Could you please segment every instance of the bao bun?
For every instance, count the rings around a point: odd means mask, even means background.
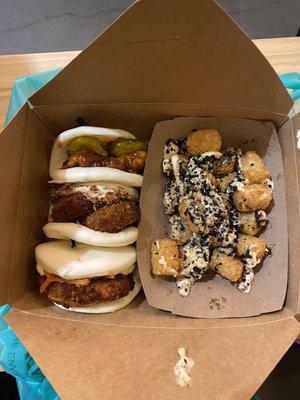
[[[136,137],[128,132],[122,130],[85,126],[80,126],[80,127],[68,130],[60,134],[55,141],[53,147],[50,162],[50,169],[49,173],[53,183],[80,182],[90,182],[97,181],[114,182],[126,185],[132,187],[140,187],[143,179],[142,175],[126,172],[115,168],[103,167],[76,167],[63,169],[62,164],[68,157],[66,149],[71,140],[80,136],[92,136],[97,137],[104,141],[109,142],[120,137],[124,138],[133,139]]]
[[[46,272],[57,275],[67,280],[99,277],[104,276],[115,275],[121,273],[127,274],[132,272],[136,259],[136,252],[135,248],[131,246],[127,246],[110,249],[112,248],[96,247],[77,243],[76,248],[72,248],[70,242],[61,240],[43,243],[37,246],[35,250],[35,254],[38,272],[42,275]]]
[[[48,238],[59,239],[70,239],[80,243],[96,246],[114,247],[125,246],[134,243],[137,239],[138,233],[138,229],[132,226],[125,228],[119,232],[115,233],[102,232],[96,231],[85,226],[75,223],[50,222],[43,227],[43,231]]]

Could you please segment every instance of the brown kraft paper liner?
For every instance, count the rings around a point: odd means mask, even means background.
[[[282,155],[276,129],[272,123],[238,118],[209,118],[192,117],[182,118],[161,122],[156,125],[149,145],[147,165],[145,171],[140,203],[142,212],[138,241],[138,262],[140,274],[146,297],[150,305],[180,315],[199,318],[218,318],[254,316],[279,310],[283,307],[286,292],[288,268],[288,246],[286,196]],[[162,201],[166,179],[162,172],[162,165],[164,144],[168,138],[181,139],[186,137],[195,128],[214,128],[220,131],[223,141],[223,147],[232,146],[240,147],[242,151],[255,150],[264,160],[271,172],[275,186],[273,194],[274,202],[268,215],[269,219],[269,224],[261,236],[272,249],[272,255],[267,257],[261,267],[257,266],[252,291],[248,294],[239,292],[235,285],[217,275],[211,279],[196,282],[189,296],[184,298],[179,295],[174,281],[155,277],[151,274],[150,253],[150,248],[152,240],[168,236],[168,221]]]

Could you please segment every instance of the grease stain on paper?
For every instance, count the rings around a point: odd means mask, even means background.
[[[227,299],[223,297],[220,298],[222,299],[216,298],[212,298],[208,304],[208,305],[211,310],[215,309],[219,310],[225,308],[225,305],[227,301]]]

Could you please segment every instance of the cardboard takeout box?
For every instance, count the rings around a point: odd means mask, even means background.
[[[299,312],[299,292],[300,272],[297,245],[299,238],[299,181],[300,161],[296,156],[295,129],[300,126],[300,117],[287,118],[292,102],[272,68],[245,34],[215,3],[209,0],[142,0],[137,2],[45,87],[32,97],[0,135],[1,235],[0,303],[11,303],[13,308],[6,318],[35,359],[62,399],[123,399],[127,398],[152,399],[249,399],[291,345],[300,331],[296,317]],[[243,118],[273,122],[277,128],[284,161],[289,239],[288,286],[283,310],[255,317],[223,319],[194,319],[176,316],[149,306],[142,296],[125,309],[111,315],[83,315],[65,312],[51,305],[35,288],[34,246],[44,240],[41,229],[47,218],[49,201],[48,166],[51,147],[56,136],[63,130],[74,127],[77,116],[82,116],[91,125],[126,129],[142,138],[149,137],[156,123],[179,116],[210,116]],[[178,359],[177,348],[184,346],[196,363],[192,371],[192,388],[176,387],[173,367]]]

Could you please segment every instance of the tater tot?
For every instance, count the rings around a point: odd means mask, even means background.
[[[218,187],[221,192],[224,193],[225,193],[226,189],[227,188],[229,184],[233,182],[237,175],[236,173],[232,173],[219,179]]]
[[[238,259],[233,256],[228,255],[219,251],[216,248],[213,252],[210,263],[210,268],[216,272],[223,277],[233,282],[237,282],[241,278],[243,271],[243,263]]]
[[[234,172],[235,171],[236,163],[236,158],[235,149],[231,148],[228,148],[221,157],[213,161],[213,173],[218,177],[222,177],[226,175],[228,175]]]
[[[152,271],[154,275],[172,276],[176,277],[180,268],[179,252],[176,241],[167,237],[162,239],[158,239],[152,242],[151,247],[151,259]]]
[[[222,141],[220,133],[214,129],[205,129],[199,130],[194,131],[188,135],[186,144],[187,146],[188,153],[193,156],[199,155],[206,152],[212,151],[219,152],[222,146]]]
[[[272,200],[272,193],[269,188],[265,185],[261,184],[253,184],[251,185],[245,185],[243,190],[237,190],[234,194],[233,199],[234,197],[234,204],[238,211],[245,212],[249,212],[261,210],[265,210],[270,204]]]
[[[238,219],[239,221],[239,231],[242,233],[247,234],[253,236],[257,235],[267,224],[268,222],[268,218],[265,212],[261,210],[260,210],[256,212],[244,213],[239,213]]]
[[[242,156],[241,163],[241,168],[243,175],[244,173],[245,178],[249,180],[249,184],[264,183],[265,180],[270,178],[271,176],[270,172],[267,167],[263,162],[260,156],[254,151],[248,151]]]
[[[248,235],[242,234],[238,236],[237,247],[237,253],[243,260],[246,263],[252,267],[254,267],[260,262],[264,255],[266,251],[266,244],[263,239]]]

